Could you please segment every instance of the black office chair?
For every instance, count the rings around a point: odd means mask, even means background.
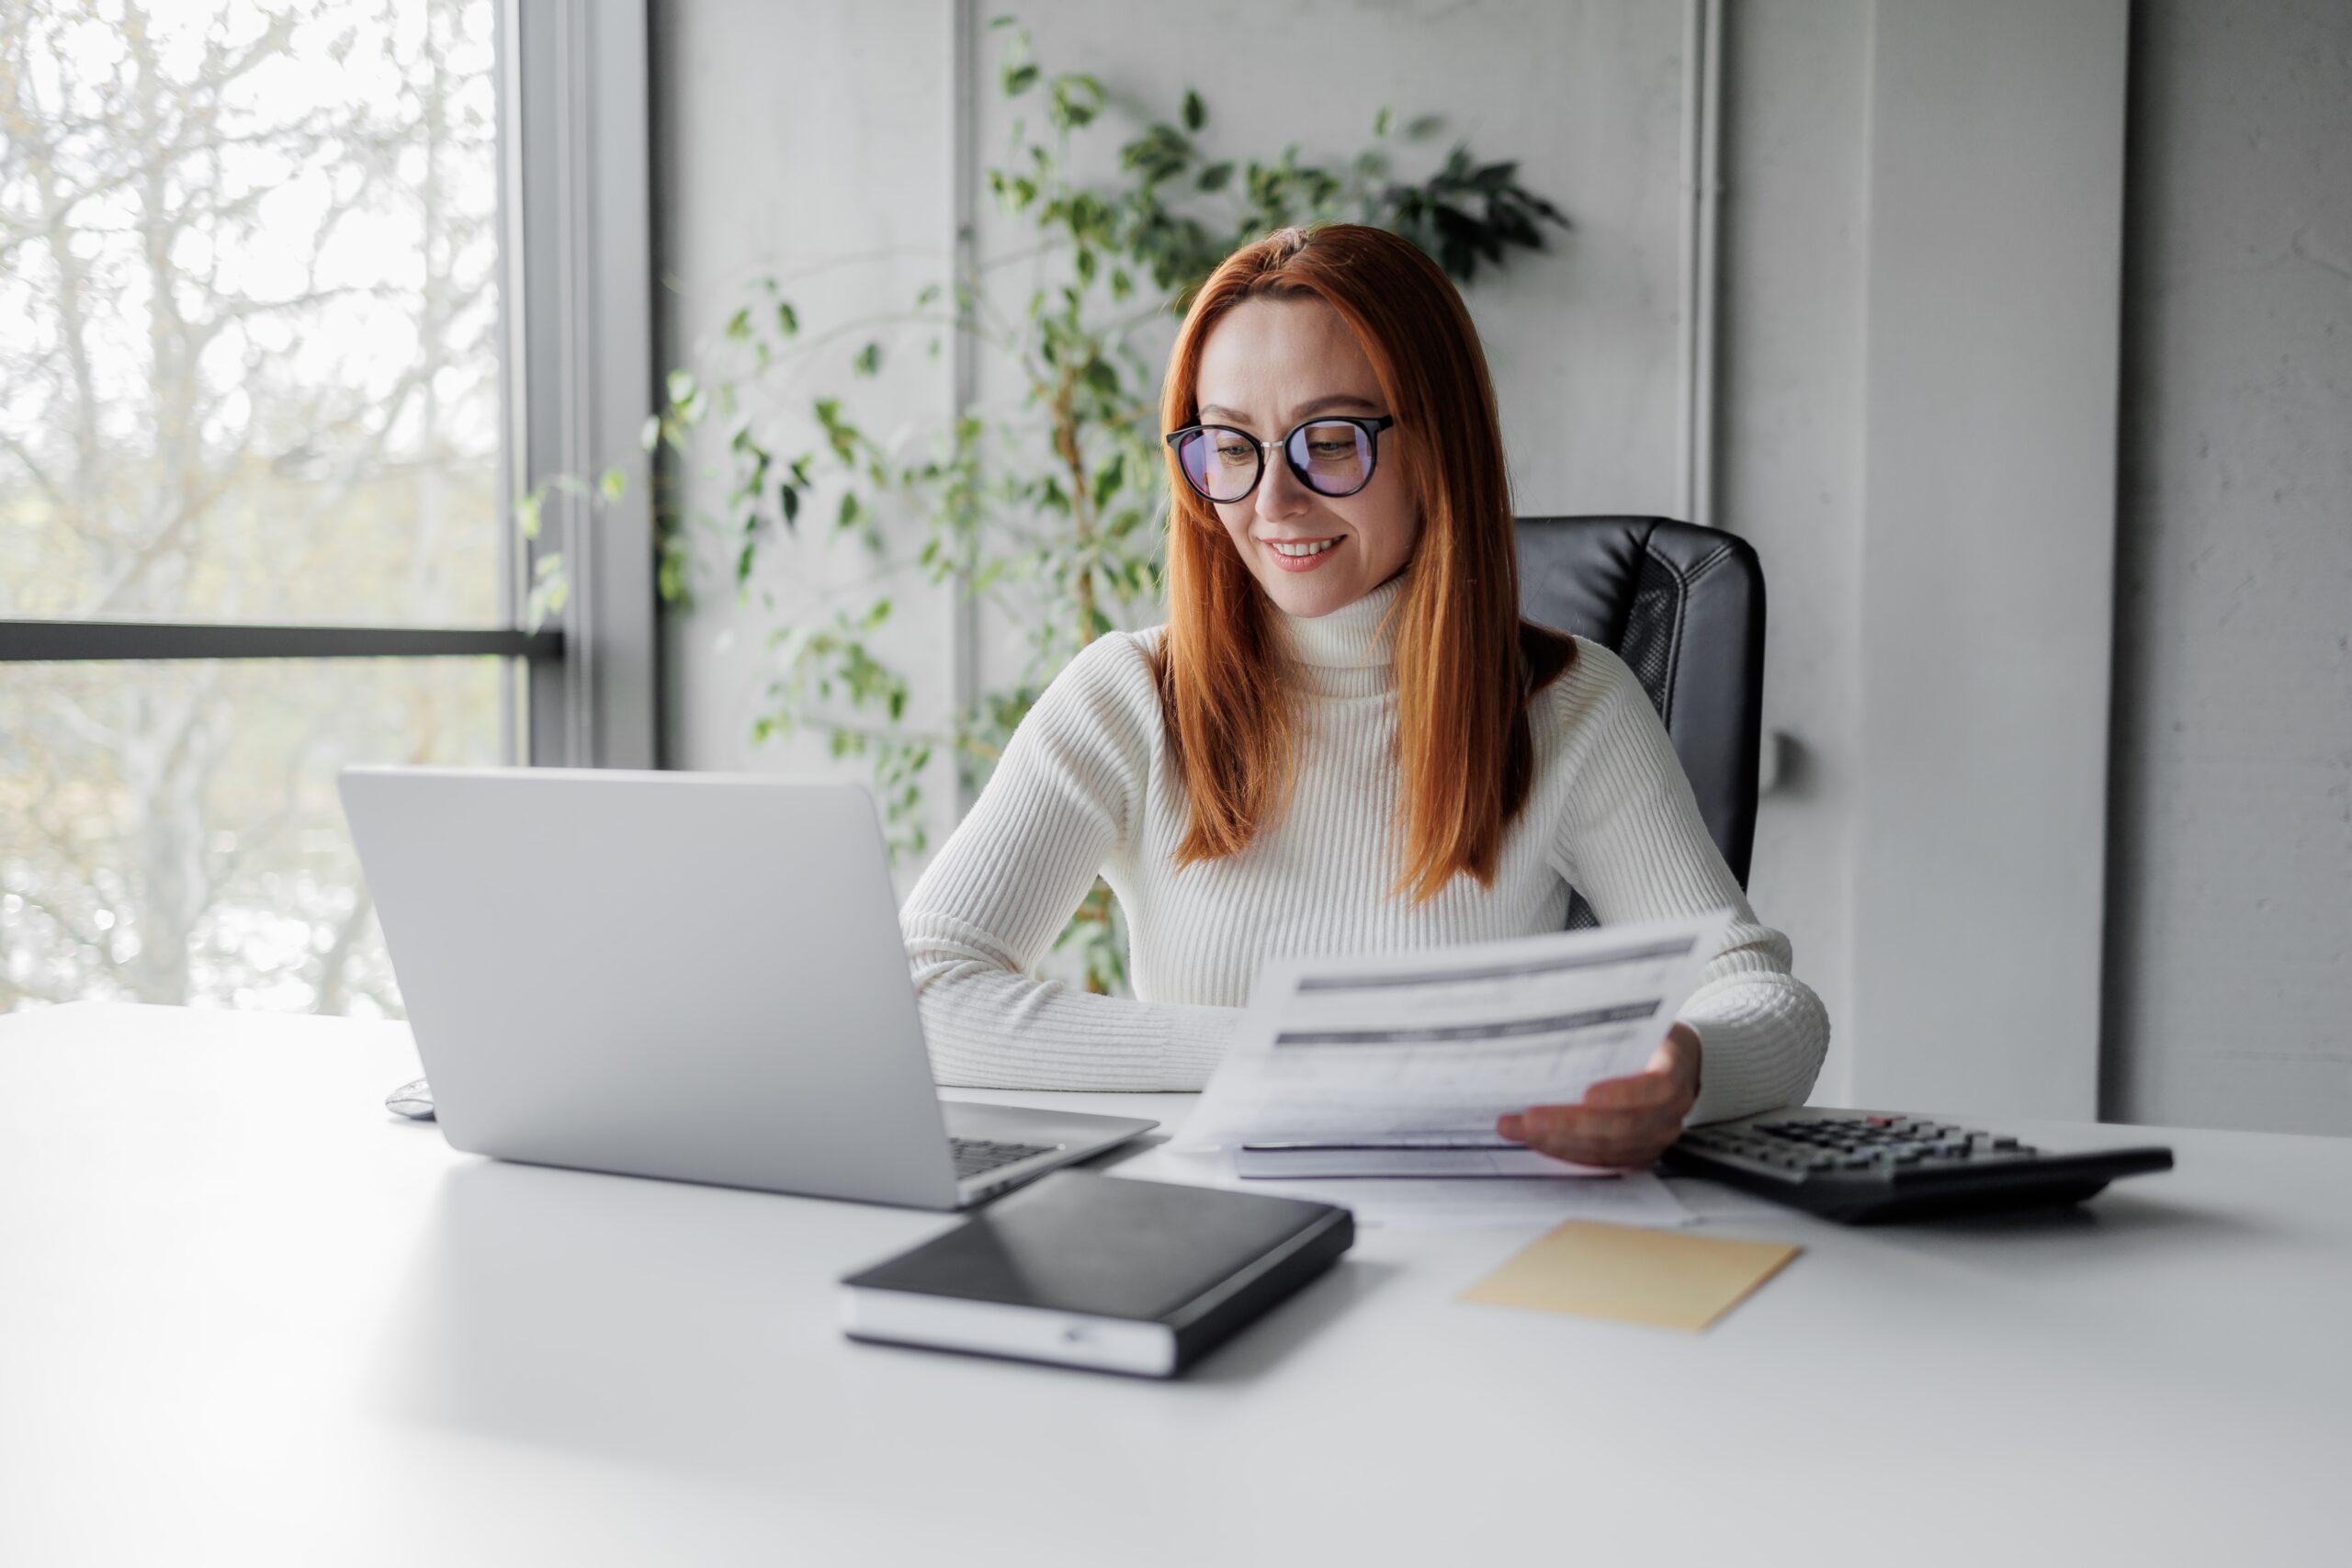
[[[1740,885],[1746,887],[1753,846],[1758,787],[1765,598],[1760,565],[1752,547],[1736,536],[1710,528],[1654,517],[1577,516],[1517,520],[1521,610],[1526,618],[1606,644],[1628,663],[1661,717],[1689,778],[1711,835]],[[1572,900],[1569,927],[1593,924],[1580,895]]]

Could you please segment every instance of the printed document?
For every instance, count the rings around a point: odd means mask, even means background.
[[[1494,1149],[1496,1118],[1537,1104],[1576,1103],[1593,1082],[1642,1070],[1722,943],[1731,915],[1724,909],[1700,916],[1405,953],[1271,962],[1260,975],[1233,1045],[1176,1141],[1185,1147]]]

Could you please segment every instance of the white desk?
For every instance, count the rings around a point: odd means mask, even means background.
[[[1369,1230],[1340,1269],[1173,1385],[848,1344],[833,1327],[834,1278],[952,1223],[935,1215],[500,1165],[453,1154],[432,1128],[389,1118],[379,1100],[415,1064],[396,1025],[89,1006],[0,1019],[0,1562],[29,1568],[78,1563],[1169,1563],[1846,1562],[2340,1563],[2352,1560],[2344,1494],[2352,1450],[2352,1141],[2172,1131],[2181,1167],[2053,1217],[1852,1232],[1684,1183],[1715,1231],[1804,1242],[1806,1254],[1703,1337],[1455,1303],[1453,1295],[1528,1239],[1527,1230]],[[2144,1141],[2148,1130],[2022,1125],[2037,1142]],[[1181,1117],[1185,1097],[1060,1097],[1077,1102]]]

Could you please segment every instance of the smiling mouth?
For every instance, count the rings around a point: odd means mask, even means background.
[[[1287,558],[1299,559],[1309,558],[1326,552],[1340,543],[1344,536],[1336,536],[1321,540],[1292,541],[1263,540],[1276,553]]]

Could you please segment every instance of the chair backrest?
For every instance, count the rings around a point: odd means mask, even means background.
[[[1760,745],[1765,592],[1758,558],[1744,540],[1714,529],[1654,517],[1577,516],[1518,519],[1521,612],[1527,618],[1607,645],[1630,666],[1662,718],[1693,789],[1709,831],[1736,877],[1746,886],[1754,840]]]

